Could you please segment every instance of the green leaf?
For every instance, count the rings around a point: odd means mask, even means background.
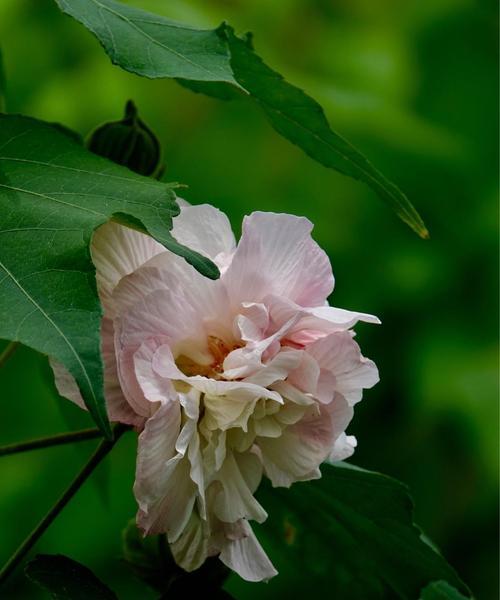
[[[173,217],[179,212],[174,192],[166,185],[140,176],[91,153],[66,134],[40,121],[18,116],[0,115],[0,338],[18,341],[54,358],[65,365],[75,378],[87,406],[98,426],[109,436],[110,432],[102,390],[103,373],[100,352],[100,331],[101,309],[97,295],[94,268],[90,259],[89,244],[93,231],[111,218],[150,234],[172,251],[183,256],[201,272],[211,277],[219,275],[217,269],[210,261],[177,243],[169,233]]]
[[[275,130],[321,164],[368,184],[421,238],[427,238],[429,234],[421,218],[406,196],[349,143],[331,129],[321,106],[301,90],[285,81],[281,75],[271,69],[254,53],[251,37],[240,38],[235,35],[232,28],[224,24],[214,30],[200,30],[177,23],[156,15],[110,0],[56,0],[62,11],[77,19],[96,35],[113,62],[126,70],[151,78],[177,77],[181,84],[195,91],[226,100],[244,93],[261,106]]]
[[[170,554],[164,551],[164,556],[160,556],[160,552],[162,545],[158,543],[158,538],[154,536],[144,537],[136,526],[135,520],[131,520],[122,533],[122,541],[123,557],[126,563],[135,575],[155,590],[162,592],[167,589],[170,576],[176,572],[178,568]]]
[[[421,596],[421,600],[466,600],[466,597],[460,593],[457,589],[451,586],[445,581],[436,581],[427,586],[422,592]]]
[[[342,465],[335,466],[323,465],[321,480],[296,484],[289,490],[271,488],[270,484],[261,486],[257,497],[270,515],[264,526],[254,526],[260,540],[279,572],[278,576],[257,589],[233,578],[225,587],[240,599],[257,597],[261,600],[284,597],[293,592],[293,597],[308,597],[313,589],[328,589],[331,597],[337,600],[360,598],[367,600],[399,598],[417,600],[423,587],[436,580],[445,580],[465,594],[469,591],[445,560],[420,538],[420,532],[412,521],[412,503],[405,486],[389,477]]]
[[[150,78],[180,78],[201,81],[229,82],[237,86],[230,65],[227,44],[218,34],[218,30],[201,30],[110,0],[56,0],[61,10],[79,21],[95,34],[114,63],[126,70]]]
[[[312,158],[326,167],[331,168],[351,177],[362,181],[372,188],[395,212],[404,221],[421,237],[427,238],[429,234],[420,216],[404,194],[394,184],[389,181],[358,151],[347,141],[331,129],[321,106],[302,90],[286,82],[281,75],[268,67],[253,51],[245,41],[235,36],[233,30],[226,26],[225,31],[231,53],[231,65],[236,79],[241,86],[247,90],[264,111],[275,130],[291,142],[299,147]]]
[[[3,59],[1,48],[0,51],[0,112],[5,112],[5,106],[6,84],[5,72],[4,68]]]
[[[63,555],[39,555],[28,564],[25,570],[27,577],[51,594],[52,598],[59,600],[117,600],[117,595],[103,583],[85,566]]]

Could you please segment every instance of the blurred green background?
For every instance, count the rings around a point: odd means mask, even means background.
[[[331,258],[338,285],[331,302],[342,307],[374,313],[382,318],[382,327],[359,326],[361,348],[380,366],[381,382],[357,408],[350,432],[358,436],[359,447],[351,462],[398,477],[410,486],[415,500],[417,521],[469,584],[479,600],[497,598],[498,472],[498,252],[498,124],[497,3],[493,1],[451,0],[136,0],[130,3],[194,25],[213,27],[225,18],[240,31],[254,30],[256,50],[275,68],[322,103],[334,128],[348,138],[409,195],[430,228],[431,241],[423,242],[392,215],[368,188],[316,164],[272,130],[258,110],[244,101],[225,103],[191,93],[171,81],[148,81],[113,67],[95,39],[80,25],[59,13],[52,0],[1,0],[0,5],[0,41],[7,71],[7,110],[61,122],[85,135],[100,122],[121,117],[126,99],[134,99],[144,120],[157,132],[163,144],[167,166],[166,179],[188,184],[182,194],[193,203],[210,202],[227,212],[238,232],[243,215],[257,209],[306,215],[315,223],[314,236]],[[135,510],[133,491],[135,436],[128,434],[37,545],[37,551],[66,554],[90,566],[124,598],[152,598],[120,564],[120,531]],[[63,447],[0,459],[0,562],[4,562],[77,472],[96,442],[86,442],[74,447]],[[0,445],[92,425],[87,415],[56,395],[46,359],[24,348],[19,350],[0,374],[1,416]],[[8,587],[6,598],[46,598],[19,574]]]

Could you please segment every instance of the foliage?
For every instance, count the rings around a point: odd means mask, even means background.
[[[93,230],[111,218],[130,223],[154,236],[168,248],[184,257],[208,276],[216,276],[217,270],[208,260],[178,244],[168,232],[178,211],[173,190],[164,184],[145,179],[90,153],[63,132],[38,121],[25,117],[0,115],[0,200],[2,245],[0,251],[0,268],[3,274],[0,284],[0,336],[23,343],[62,362],[76,379],[85,401],[97,424],[106,434],[110,434],[102,390],[102,366],[100,358],[100,324],[101,314],[94,278],[94,271],[88,247]]]
[[[392,230],[371,207],[364,208],[364,192],[336,179],[338,202],[303,202],[309,195],[318,197],[331,179],[297,160],[292,152],[268,135],[251,114],[239,107],[227,108],[189,99],[180,91],[116,74],[110,75],[105,91],[94,86],[94,69],[99,72],[97,53],[86,42],[48,11],[44,23],[58,32],[43,52],[44,29],[33,22],[42,15],[37,2],[18,31],[20,56],[25,35],[43,42],[28,60],[10,58],[9,106],[54,120],[61,109],[66,121],[83,132],[109,116],[133,89],[147,104],[148,120],[161,128],[161,138],[170,140],[169,163],[175,178],[192,183],[192,199],[218,199],[236,220],[258,202],[260,208],[306,213],[317,223],[316,235],[337,258],[338,281],[357,273],[338,293],[349,301],[363,293],[367,307],[383,316],[386,341],[371,338],[372,354],[381,357],[383,382],[354,424],[363,442],[355,459],[409,479],[419,498],[420,519],[485,596],[495,597],[494,584],[488,574],[497,547],[491,520],[495,494],[494,421],[487,401],[495,395],[493,335],[497,328],[490,301],[495,298],[495,266],[488,256],[495,234],[495,177],[489,165],[496,164],[492,103],[495,98],[487,7],[477,10],[458,2],[409,3],[411,27],[403,10],[379,6],[380,20],[362,1],[333,8],[323,1],[282,3],[300,25],[300,32],[280,18],[278,2],[259,9],[266,17],[258,34],[270,27],[267,54],[281,55],[280,44],[290,50],[293,68],[281,59],[280,70],[294,70],[303,87],[313,90],[329,113],[387,168],[418,198],[437,232],[431,247],[423,249]],[[5,388],[8,398],[26,397],[25,415],[36,415],[36,424],[60,428],[58,413],[49,402],[51,393],[41,386],[39,371],[46,363],[24,350],[12,366],[19,379]],[[5,506],[17,506],[26,480],[39,487],[37,498],[49,502],[56,479],[49,459],[27,457],[6,472]],[[110,534],[119,517],[96,510],[96,527],[107,531],[97,552],[110,570],[114,545]],[[88,507],[80,506],[47,544],[72,546],[78,522],[87,517]],[[134,448],[113,463],[120,466],[120,485],[111,498],[117,513],[121,510],[131,482],[126,478]],[[3,436],[25,435],[35,420],[18,418],[19,409],[9,402],[4,411],[10,426]],[[422,598],[461,597],[444,582],[432,582],[422,593]],[[94,561],[93,535],[77,538],[82,554]],[[218,18],[220,4],[203,2],[197,12]],[[249,23],[258,9],[243,5],[232,12]],[[58,457],[58,474],[73,471],[73,461],[67,454]],[[17,527],[6,525],[2,550],[15,543]],[[31,96],[23,82],[40,74],[39,91]],[[220,94],[218,82],[204,83],[196,90]],[[6,31],[6,51],[16,47],[16,37]],[[78,68],[59,50],[64,41]],[[243,583],[232,580],[230,584],[244,598]],[[267,169],[270,155],[276,156],[272,178]],[[461,52],[459,40],[471,40],[471,47]],[[189,10],[174,1],[169,11]],[[363,243],[354,248],[352,231]],[[242,178],[241,162],[252,177]],[[308,18],[309,34],[302,26],[301,18]],[[404,328],[406,342],[395,343]],[[332,207],[338,207],[335,223],[331,219]],[[52,63],[55,75],[48,76],[47,65]],[[61,94],[62,81],[72,93]],[[241,134],[229,141],[226,132]],[[19,5],[10,12],[25,14]],[[82,105],[72,101],[81,93]],[[187,137],[191,144],[176,144]]]
[[[261,485],[258,498],[269,513],[269,520],[257,529],[261,541],[270,554],[281,575],[265,585],[260,585],[259,598],[285,597],[292,588],[298,597],[307,596],[311,579],[321,588],[331,590],[332,596],[339,599],[361,598],[371,600],[392,598],[417,599],[422,589],[433,580],[445,580],[468,595],[468,590],[440,554],[423,541],[419,530],[413,523],[413,506],[407,490],[404,485],[386,476],[339,463],[339,466],[323,465],[322,478],[304,485],[294,485],[291,490],[274,489],[269,485]],[[252,598],[255,593],[254,586],[241,586],[241,598]]]
[[[30,579],[48,591],[55,600],[117,600],[116,595],[104,584],[85,566],[63,555],[39,555],[26,566],[26,574]]]
[[[421,218],[403,193],[370,164],[368,160],[343,138],[331,130],[321,106],[298,88],[287,83],[282,76],[271,69],[254,53],[248,38],[242,39],[235,35],[233,29],[224,23],[218,29],[206,31],[183,25],[153,14],[110,0],[80,0],[76,1],[56,0],[61,9],[81,22],[95,34],[114,63],[129,71],[151,78],[169,77],[200,82],[194,89],[228,99],[227,84],[231,84],[251,97],[264,111],[272,125],[278,132],[323,165],[365,182],[416,232],[423,237],[429,236]],[[212,83],[207,88],[205,82]],[[213,86],[214,82],[223,86]]]

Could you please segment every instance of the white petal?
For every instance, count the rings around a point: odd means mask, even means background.
[[[310,394],[306,394],[300,390],[293,386],[287,381],[279,381],[274,383],[272,387],[276,391],[280,394],[282,398],[289,400],[294,403],[301,406],[307,406],[314,405],[315,401]]]
[[[289,428],[283,432],[282,436],[278,438],[258,438],[257,443],[261,451],[265,474],[271,481],[274,487],[289,487],[293,482],[314,479],[321,477],[318,468],[328,455],[328,450],[321,444],[293,433]]]
[[[263,387],[267,387],[278,381],[286,379],[290,372],[294,371],[299,365],[302,359],[303,351],[288,348],[284,348],[270,361],[264,365],[255,373],[244,380],[249,383],[254,383]]]
[[[208,543],[210,535],[207,522],[200,519],[196,511],[194,510],[185,528],[179,538],[169,546],[177,564],[185,570],[189,572],[199,568],[205,561],[208,556]]]
[[[228,288],[233,306],[238,305],[243,301],[261,301],[268,294],[284,296],[303,306],[321,306],[333,289],[333,277],[329,260],[326,254],[311,238],[312,223],[307,219],[285,214],[256,212],[244,219],[242,236],[230,266],[223,278]]]
[[[244,580],[253,582],[262,581],[266,581],[278,574],[277,572],[262,548],[251,529],[249,524],[244,521],[245,532],[245,536],[239,539],[233,540],[227,540],[219,556],[220,560],[232,570],[239,574]]]
[[[131,273],[155,255],[165,251],[164,247],[149,236],[112,222],[108,222],[95,231],[92,239],[91,248],[92,259],[96,267],[96,275],[102,298],[107,305],[107,299],[121,278]]]
[[[261,340],[265,337],[265,332],[269,325],[269,316],[268,311],[265,305],[261,303],[243,303],[233,325],[233,331],[235,338],[239,339],[246,342],[257,342]]]
[[[224,522],[231,523],[243,518],[247,518],[255,520],[260,523],[264,521],[267,517],[266,511],[262,508],[253,495],[253,490],[248,487],[253,478],[252,474],[247,475],[248,481],[244,476],[232,453],[227,455],[221,470],[217,473],[217,478],[221,483],[223,489],[216,495],[214,506],[214,511],[217,518]],[[254,455],[248,455],[245,463],[239,463],[247,470],[257,470],[261,472],[260,460]]]
[[[285,337],[300,317],[301,316],[297,313],[288,320],[275,332],[264,339],[254,342],[250,342],[242,348],[239,348],[230,352],[224,361],[223,365],[224,369],[224,377],[228,379],[248,377],[252,375],[262,367],[264,358],[269,359],[274,354],[278,352],[280,347],[280,340]]]
[[[144,403],[144,399],[152,403],[164,403],[177,400],[178,395],[173,386],[170,380],[162,377],[152,368],[152,360],[156,349],[165,343],[165,338],[148,338],[133,355],[133,373],[140,388],[140,392],[135,399],[135,403],[140,405],[141,414],[151,415],[151,408]]]
[[[188,458],[176,453],[175,443],[179,434],[180,422],[180,408],[177,403],[171,402],[160,406],[155,415],[146,421],[145,428],[139,437],[139,441],[134,492],[140,508],[137,519],[139,526],[148,534],[166,532],[170,541],[175,541],[182,532],[190,517],[196,497],[196,488],[190,476],[190,464]]]
[[[235,248],[235,240],[230,223],[226,215],[216,208],[208,204],[181,207],[181,212],[173,221],[172,235],[182,244],[213,260],[222,271],[229,265]]]
[[[214,397],[219,396],[227,396],[236,401],[238,400],[246,402],[262,397],[273,399],[280,403],[283,401],[278,393],[255,384],[242,381],[228,381],[216,380],[200,376],[187,376],[182,373],[175,364],[170,347],[166,345],[159,348],[156,352],[153,359],[153,368],[161,375],[168,378],[185,382],[199,391],[204,393],[208,396]]]
[[[327,460],[332,463],[344,460],[350,457],[354,452],[357,445],[357,439],[353,436],[348,436],[343,432],[337,439],[331,452]]]

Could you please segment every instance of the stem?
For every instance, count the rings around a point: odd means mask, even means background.
[[[0,457],[6,455],[15,454],[27,451],[55,446],[68,443],[88,440],[102,437],[102,433],[97,427],[83,430],[59,434],[52,436],[31,440],[24,442],[11,444],[0,448]]]
[[[113,440],[102,440],[95,452],[59,499],[11,557],[0,572],[0,586],[9,577],[26,555],[32,548],[63,509],[94,470],[110,451],[128,427],[118,423],[113,429],[114,435]]]
[[[13,341],[8,344],[0,355],[0,368],[3,366],[15,351],[19,345],[19,342],[18,342]]]

